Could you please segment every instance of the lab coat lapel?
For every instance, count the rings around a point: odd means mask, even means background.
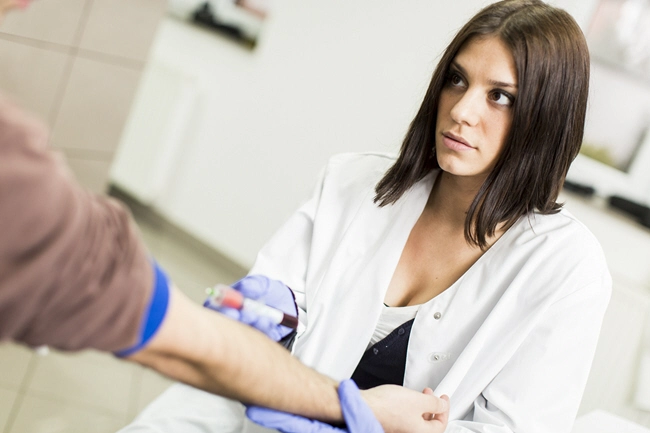
[[[318,311],[314,319],[321,323],[309,323],[309,343],[302,347],[299,356],[304,362],[340,380],[350,377],[367,346],[376,325],[387,289],[409,235],[425,206],[436,174],[432,172],[411,188],[397,203],[380,208],[373,202],[374,190],[368,194],[331,260],[329,270],[325,273],[312,309]]]

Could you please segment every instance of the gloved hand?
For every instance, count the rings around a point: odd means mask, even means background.
[[[383,428],[370,409],[363,400],[358,389],[352,378],[339,383],[338,391],[343,417],[346,423],[346,427],[336,427],[329,424],[298,416],[265,408],[254,406],[249,407],[246,412],[248,418],[264,427],[276,429],[284,433],[384,433]]]
[[[281,281],[273,280],[261,275],[250,275],[238,281],[230,287],[241,292],[245,297],[257,300],[291,315],[298,316],[298,311],[293,292],[284,284]],[[251,326],[262,332],[275,341],[279,341],[295,332],[294,330],[285,326],[275,324],[269,318],[255,314],[254,312],[224,307],[214,308],[206,301],[205,306],[216,310],[234,319]]]

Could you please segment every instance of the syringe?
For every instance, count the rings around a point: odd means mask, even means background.
[[[292,329],[296,329],[299,321],[297,317],[287,314],[280,310],[253,299],[247,298],[240,292],[226,285],[218,284],[215,287],[206,289],[208,297],[205,305],[213,308],[224,307],[240,310],[246,310],[261,316],[265,316],[271,319],[273,323],[285,326]]]

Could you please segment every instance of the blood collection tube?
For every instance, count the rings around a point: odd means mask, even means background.
[[[271,319],[273,323],[296,329],[298,325],[298,318],[294,316],[287,314],[276,308],[267,305],[262,302],[245,297],[242,293],[226,285],[218,284],[215,287],[206,289],[206,292],[209,296],[206,302],[207,305],[214,308],[223,307],[249,311],[258,315],[267,317]]]

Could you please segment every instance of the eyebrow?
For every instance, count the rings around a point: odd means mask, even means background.
[[[488,80],[488,83],[493,86],[500,87],[515,89],[519,88],[515,84],[511,83],[494,80]],[[467,73],[465,69],[459,64],[455,61],[452,61],[451,66],[452,66],[460,71],[463,75],[467,76]]]

